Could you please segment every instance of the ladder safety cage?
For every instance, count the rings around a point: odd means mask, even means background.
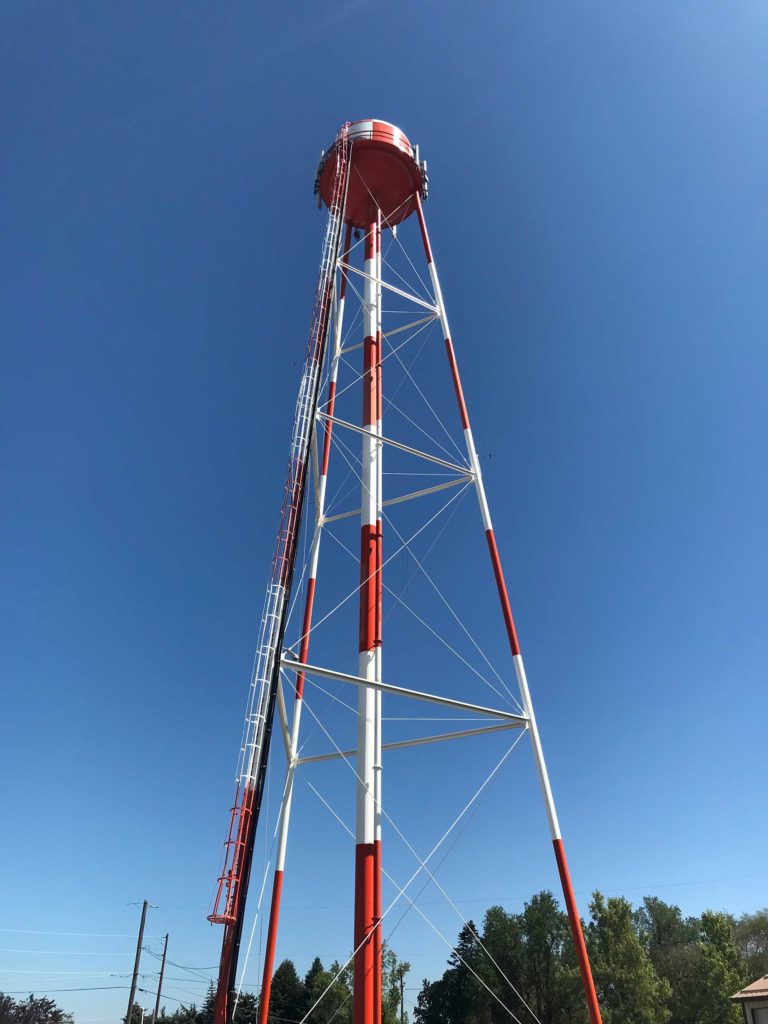
[[[231,925],[237,923],[242,916],[252,849],[269,749],[282,642],[304,500],[304,493],[310,448],[318,401],[321,369],[325,352],[335,275],[338,258],[349,169],[348,127],[345,123],[340,130],[334,150],[336,163],[333,198],[325,230],[306,355],[294,416],[289,459],[279,525],[256,651],[254,670],[250,686],[236,781],[236,790],[225,847],[224,866],[218,879],[210,922]]]

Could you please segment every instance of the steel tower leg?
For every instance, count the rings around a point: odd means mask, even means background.
[[[258,1014],[258,1024],[267,1024],[270,1002],[272,981],[291,808],[305,680],[305,673],[298,673],[296,681],[290,743],[291,759],[287,766],[282,809],[279,824],[276,865],[273,882],[268,929]],[[305,664],[308,657],[322,532],[321,525],[324,511],[333,423],[325,421],[322,458],[318,476],[316,524],[310,555],[310,563],[305,598],[299,660]],[[325,410],[329,416],[333,416],[343,327],[347,279],[346,272],[342,271],[334,328],[334,342],[329,379],[328,397]],[[351,225],[347,225],[342,257],[346,260],[350,247]]]
[[[374,696],[374,955],[374,1024],[382,1024],[382,937],[381,930],[382,902],[382,727],[382,691],[376,690]],[[382,680],[383,602],[383,443],[377,443],[377,493],[376,512],[377,534],[376,616],[376,680]],[[377,221],[376,284],[376,350],[377,354],[376,377],[377,409],[376,433],[383,437],[382,343],[382,299],[381,210]]]
[[[513,660],[523,709],[528,718],[533,753],[549,824],[557,865],[581,975],[586,1002],[591,1024],[601,1024],[601,1016],[579,914],[568,868],[554,801],[515,627],[487,501],[478,458],[476,453],[438,277],[432,253],[420,198],[417,193],[417,212],[425,253],[444,336],[447,354],[455,389],[468,455],[472,468],[492,565]]]
[[[359,640],[359,676],[377,681],[380,662],[380,575],[379,468],[380,442],[375,438],[380,406],[378,383],[380,378],[379,355],[380,290],[376,282],[379,263],[380,232],[378,222],[372,222],[367,230],[365,248],[364,327],[363,425],[372,433],[362,435],[361,544]],[[358,722],[354,931],[353,1024],[378,1024],[375,1018],[376,977],[381,969],[377,966],[374,934],[376,923],[376,776],[380,773],[376,768],[377,704],[375,690],[360,686],[358,698]]]

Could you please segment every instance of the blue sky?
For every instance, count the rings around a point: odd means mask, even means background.
[[[0,45],[6,112],[2,224],[3,693],[2,990],[125,985],[141,898],[155,902],[148,928],[154,950],[169,930],[171,955],[194,969],[216,964],[220,934],[204,921],[224,833],[249,672],[274,532],[324,219],[311,202],[315,164],[342,120],[376,115],[399,124],[430,161],[429,222],[581,909],[591,890],[665,897],[694,914],[709,906],[742,912],[768,903],[762,800],[766,770],[766,357],[768,13],[763,3],[405,4],[207,4],[5,5]],[[491,901],[516,909],[531,892],[558,884],[529,753],[522,743],[439,872],[464,914],[479,917]],[[351,822],[351,785],[339,764],[303,778],[297,792],[280,952],[305,970],[314,952],[343,958],[351,940],[351,849],[306,784],[311,781]],[[393,818],[426,851],[506,749],[499,738],[443,754],[403,754],[385,775]],[[476,628],[496,620],[475,507],[465,499],[452,527],[466,559],[446,585],[468,594]],[[414,966],[411,985],[442,970],[446,948],[410,914],[391,941]],[[385,641],[393,678],[435,667],[394,612]],[[117,1020],[124,1010],[124,988],[59,995],[80,1021]],[[425,908],[449,937],[462,923],[427,889]],[[186,1002],[204,983],[178,968],[168,995]],[[405,879],[413,863],[391,838],[389,867]],[[505,665],[495,623],[487,641]]]

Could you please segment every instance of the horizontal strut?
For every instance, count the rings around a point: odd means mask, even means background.
[[[433,314],[407,324],[382,333],[382,338],[388,338],[403,332],[429,323],[439,318]],[[364,342],[360,342],[354,344],[348,345],[340,350],[342,355],[352,352],[363,347]]]
[[[373,430],[353,424],[322,412],[318,412],[317,417],[322,420],[373,438],[379,442],[401,450],[458,473],[471,479],[475,478],[474,474],[468,466],[462,466],[439,458],[394,440],[378,434]]]
[[[528,720],[527,716],[474,704],[387,683],[300,662],[283,655],[280,662],[282,668],[291,671],[308,675],[317,675],[339,682],[343,682],[376,690],[457,709],[465,710],[488,717],[516,723],[520,726],[527,727]]]
[[[374,276],[368,274],[358,268],[351,265],[343,261],[339,261],[339,266],[350,272],[354,273],[408,300],[429,310],[437,316],[440,312],[438,307]]]
[[[467,475],[427,488],[411,492],[407,494],[386,500],[382,502],[382,506],[388,506],[408,501],[469,482],[474,478],[468,474]],[[326,516],[322,519],[324,524],[359,515],[362,509],[358,508],[357,509],[335,514],[330,516]]]
[[[509,730],[524,727],[523,723],[511,722],[510,723],[453,732],[382,744],[382,750],[392,750],[475,736]],[[322,762],[342,758],[348,758],[357,754],[356,749],[300,758],[296,760],[297,765]]]

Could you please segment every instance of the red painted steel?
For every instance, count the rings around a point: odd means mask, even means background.
[[[513,656],[521,654],[515,626],[495,537],[493,529],[486,530],[486,536],[499,598],[501,603],[503,616],[510,646]]]
[[[355,857],[355,898],[354,943],[355,952],[353,970],[353,1024],[374,1024],[374,982],[375,968],[373,934],[375,910],[374,903],[374,843],[363,843],[356,846]]]
[[[382,904],[382,845],[381,840],[375,840],[373,861],[374,883],[373,911],[374,945],[373,953],[374,965],[374,993],[373,1014],[374,1024],[381,1024],[382,1016],[382,941],[381,928]]]
[[[380,210],[385,227],[395,225],[406,219],[415,209],[415,196],[423,190],[425,184],[421,168],[414,158],[414,152],[407,138],[396,128],[386,122],[372,120],[353,122],[349,128],[351,171],[346,208],[346,219],[357,228],[364,228],[373,222]],[[328,205],[335,143],[321,161],[316,186],[322,200]]]
[[[308,658],[316,582],[316,578],[309,578],[307,582],[304,613],[302,625],[302,633],[299,656],[301,662],[306,663]],[[302,672],[297,674],[295,689],[295,698],[298,702],[302,699],[305,680],[305,674]]]
[[[283,871],[277,870],[273,882],[266,950],[265,951],[265,965],[259,1002],[258,1019],[258,1024],[267,1024],[270,1002],[272,979],[272,966],[274,962],[283,878]]]
[[[576,948],[577,956],[591,1024],[601,1024],[601,1015],[585,941],[569,871],[562,839],[554,839],[553,845],[561,883],[564,894],[570,925]]]
[[[447,353],[460,414],[462,429],[465,430],[469,428],[469,420],[461,382],[459,376],[452,342],[450,338],[445,338],[445,344]]]

